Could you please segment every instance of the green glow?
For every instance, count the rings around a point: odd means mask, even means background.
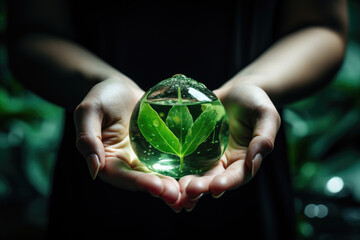
[[[182,91],[186,94],[186,89],[182,90],[180,85],[176,86],[176,98],[163,99],[163,97],[159,100],[148,100],[148,92],[144,97],[136,106],[132,115],[130,125],[130,137],[132,146],[139,159],[145,166],[154,171],[159,173],[177,178],[190,174],[201,174],[210,169],[221,157],[227,145],[229,133],[228,119],[225,110],[220,101],[216,99],[211,101],[195,101],[192,99],[182,97]],[[192,91],[199,95],[199,91]]]

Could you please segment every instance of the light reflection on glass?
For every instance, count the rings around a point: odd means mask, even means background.
[[[201,101],[210,102],[211,100],[211,99],[201,92],[191,87],[189,87],[188,93],[193,96],[193,97],[199,101]]]
[[[162,160],[158,162],[152,166],[154,170],[167,171],[174,169],[174,165],[173,163],[174,161],[170,159],[165,159],[163,160]]]

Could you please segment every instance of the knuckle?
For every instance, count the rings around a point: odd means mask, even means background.
[[[83,149],[83,148],[91,143],[92,139],[92,137],[90,135],[86,134],[81,134],[77,137],[76,142],[76,146],[79,150]]]
[[[277,129],[279,129],[281,124],[281,119],[280,115],[276,109],[275,109],[273,113],[272,113],[274,120],[274,121],[277,125]]]
[[[269,106],[265,111],[268,115],[273,116],[274,119],[278,121],[279,119],[280,121],[280,115],[275,107],[276,106]]]
[[[272,122],[276,124],[277,129],[279,129],[281,124],[281,119],[280,115],[275,107],[276,106],[270,106],[266,107],[264,105],[260,111],[261,112],[260,116],[265,117],[272,120]]]
[[[272,137],[268,136],[262,136],[262,138],[264,149],[266,149],[269,154],[274,148],[274,139]]]
[[[76,107],[74,112],[77,113],[81,113],[86,112],[88,111],[96,108],[96,103],[89,101],[84,101],[82,102]]]

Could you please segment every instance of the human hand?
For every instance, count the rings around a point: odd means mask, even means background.
[[[129,137],[129,122],[132,111],[135,105],[142,96],[144,92],[134,84],[129,84],[120,79],[108,79],[94,86],[76,109],[74,113],[74,118],[76,127],[77,143],[77,147],[80,152],[87,162],[91,176],[95,179],[97,175],[104,181],[123,189],[135,191],[147,191],[153,195],[163,198],[168,204],[172,204],[176,202],[180,195],[179,185],[176,180],[170,177],[155,175],[145,168],[137,158],[131,147]]]
[[[185,176],[179,180],[182,206],[188,211],[193,209],[198,199],[205,193],[210,192],[216,198],[220,197],[225,191],[236,188],[246,183],[255,175],[259,168],[264,157],[271,152],[274,146],[275,138],[281,122],[280,117],[275,107],[270,99],[262,89],[254,85],[242,83],[235,86],[225,86],[215,91],[215,93],[223,103],[227,111],[230,125],[230,136],[229,143],[224,155],[216,165],[202,176],[193,175]]]

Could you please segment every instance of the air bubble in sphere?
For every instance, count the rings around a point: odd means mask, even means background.
[[[130,139],[132,148],[141,162],[152,171],[178,179],[185,175],[194,174],[202,174],[213,167],[222,156],[227,146],[229,137],[229,129],[228,118],[225,109],[218,98],[214,94],[202,84],[181,74],[177,74],[170,78],[162,81],[150,89],[136,105],[132,114],[130,122]]]

